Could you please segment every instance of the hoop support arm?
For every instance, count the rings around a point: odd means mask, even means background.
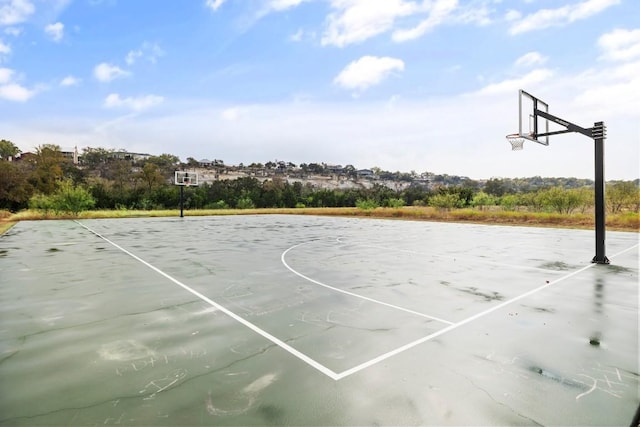
[[[536,136],[548,136],[558,134],[571,132],[575,132],[580,133],[593,139],[593,128],[584,128],[562,119],[544,111],[534,108],[534,114],[542,117],[553,122],[563,126],[568,129],[565,131],[551,132],[543,134],[539,134]]]

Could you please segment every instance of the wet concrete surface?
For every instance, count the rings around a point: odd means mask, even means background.
[[[606,249],[612,265],[590,264],[594,248],[591,231],[292,216],[224,217],[21,222],[0,239],[0,425],[629,425],[639,403],[638,330],[638,233],[608,232]]]

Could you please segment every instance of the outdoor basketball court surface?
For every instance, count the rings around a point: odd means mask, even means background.
[[[300,216],[228,216],[212,217],[21,222],[0,238],[0,425],[602,425],[629,425],[639,405],[638,296],[638,233],[607,232],[607,253],[612,265],[592,264],[594,231]]]

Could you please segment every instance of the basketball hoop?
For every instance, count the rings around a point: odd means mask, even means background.
[[[512,148],[512,151],[518,151],[523,150],[523,146],[525,139],[524,137],[517,133],[513,133],[515,134],[510,134],[506,136],[507,141],[511,144]]]

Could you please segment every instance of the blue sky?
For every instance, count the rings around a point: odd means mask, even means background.
[[[605,171],[607,180],[640,178],[640,1],[634,0],[157,0],[0,0],[0,138],[10,140],[27,152],[44,143],[70,147],[102,147],[154,154],[171,153],[185,161],[187,157],[217,159],[233,164],[282,160],[295,163],[322,162],[393,171],[433,172],[474,178],[543,176],[593,178],[593,140],[573,133],[552,138],[550,147],[527,142],[523,152],[512,152],[504,135],[518,131],[518,90],[522,88],[549,103],[551,113],[587,128],[602,120],[608,128]]]

